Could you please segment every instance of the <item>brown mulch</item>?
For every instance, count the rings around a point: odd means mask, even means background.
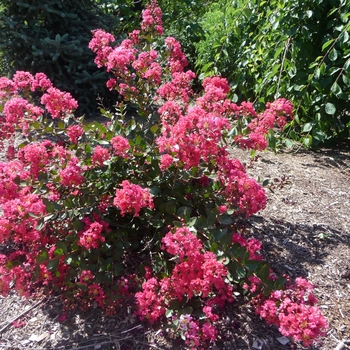
[[[349,189],[350,171],[350,146],[345,144],[333,149],[322,149],[315,152],[302,150],[284,151],[277,154],[270,152],[262,153],[253,168],[249,168],[249,157],[241,150],[233,151],[238,159],[245,159],[248,172],[256,178],[270,179],[270,186],[273,191],[268,190],[268,204],[266,209],[249,219],[246,224],[246,233],[253,235],[263,242],[264,255],[278,274],[286,273],[293,277],[301,276],[306,278],[315,285],[315,294],[319,301],[319,305],[329,323],[328,334],[321,344],[315,346],[311,349],[334,350],[350,349],[350,193]],[[150,328],[136,319],[128,309],[113,317],[105,317],[96,308],[87,313],[72,312],[65,321],[59,321],[62,310],[62,306],[58,298],[43,299],[39,304],[37,300],[27,300],[12,294],[6,298],[0,297],[0,349],[76,349],[182,349],[181,345],[161,332]],[[280,333],[275,327],[267,325],[255,315],[253,311],[245,302],[229,305],[223,315],[218,342],[211,349],[253,349],[258,350],[303,349],[302,345],[290,344],[283,345]],[[17,321],[18,328],[14,327],[13,320]]]

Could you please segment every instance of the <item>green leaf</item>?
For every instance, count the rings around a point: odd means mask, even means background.
[[[269,264],[265,263],[256,273],[260,279],[264,282],[267,281],[268,278],[270,274],[270,268]]]
[[[326,136],[323,131],[319,129],[314,129],[316,130],[313,130],[312,134],[313,138],[319,142],[323,142],[325,140],[325,136]]]
[[[221,224],[226,225],[230,225],[234,223],[234,221],[232,217],[233,216],[226,215],[228,214],[224,214],[220,216],[219,216],[218,220]]]
[[[245,266],[250,270],[248,271],[254,271],[258,269],[263,263],[264,265],[264,262],[256,260],[249,260],[245,262]]]
[[[342,79],[345,85],[348,85],[346,86],[350,87],[350,78],[343,74],[342,77]]]
[[[285,139],[285,144],[287,148],[292,148],[294,144],[294,142],[293,141],[289,139]]]
[[[338,97],[340,97],[341,93],[342,95],[342,90],[340,86],[335,82],[331,87],[331,90],[334,94],[335,95]]]
[[[62,255],[67,253],[67,247],[65,243],[60,241],[58,241],[57,243],[56,241],[55,247],[56,245],[56,250],[54,251],[54,255],[61,256],[62,256]]]
[[[313,11],[309,10],[307,11],[306,12],[306,16],[309,18],[311,18],[313,14]]]
[[[338,57],[338,53],[336,49],[333,48],[330,52],[328,56],[329,58],[332,62],[336,61]]]
[[[314,74],[314,77],[317,81],[320,77],[321,71],[319,67],[317,67]]]
[[[162,202],[159,206],[159,210],[161,213],[165,213],[170,214],[170,215],[175,214],[176,210],[176,202],[174,200],[170,200],[170,201],[163,203]]]
[[[343,31],[339,36],[338,40],[340,43],[342,48],[349,40],[349,33],[347,31]]]
[[[156,133],[158,129],[158,125],[153,125],[150,129],[150,130],[154,135]]]
[[[346,73],[350,74],[350,59],[348,59],[345,63],[343,68]]]
[[[303,127],[302,132],[310,132],[312,130],[313,126],[313,124],[311,123],[306,123]]]
[[[245,269],[239,262],[235,261],[231,261],[227,266],[232,278],[235,283],[239,283],[246,275],[246,271]]]
[[[333,43],[335,39],[330,39],[332,40],[329,40],[325,43],[324,43],[322,47],[322,51],[323,51]]]
[[[310,147],[310,146],[312,142],[312,136],[310,135],[305,136],[307,137],[301,138],[302,145],[303,144],[306,148]]]
[[[169,305],[171,309],[176,311],[180,309],[180,304],[179,300],[175,299],[172,299],[169,304]]]
[[[42,248],[41,252],[37,255],[36,260],[38,264],[41,264],[49,259],[49,257],[48,253],[46,249]]]
[[[55,210],[54,203],[46,198],[43,198],[42,200],[45,206],[48,213],[53,213]]]
[[[171,309],[166,309],[165,314],[166,318],[168,318],[172,317],[173,313],[173,310]]]
[[[45,225],[45,221],[44,218],[41,218],[38,222],[36,228],[37,231],[41,231]]]
[[[192,208],[187,206],[182,206],[177,210],[176,214],[185,220],[185,222],[188,222],[190,218],[192,212]]]
[[[59,259],[52,259],[54,260],[50,260],[47,265],[47,269],[50,271],[57,271],[57,270],[59,263]]]
[[[226,233],[228,233],[228,229],[226,228],[222,228],[224,229],[214,229],[210,230],[211,233],[213,237],[216,242],[221,242],[225,237],[230,236]],[[231,241],[231,238],[230,239]]]
[[[326,103],[325,108],[325,112],[329,115],[334,115],[336,111],[336,107],[331,103],[327,102],[329,103]]]

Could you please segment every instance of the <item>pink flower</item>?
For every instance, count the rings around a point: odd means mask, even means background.
[[[14,74],[13,79],[13,81],[15,85],[18,90],[29,90],[31,87],[34,81],[34,78],[31,73],[23,71],[18,71]]]
[[[225,94],[228,94],[230,91],[230,87],[228,83],[227,79],[215,76],[211,77],[208,77],[204,79],[202,84],[204,88],[205,92],[207,92],[211,90],[212,89],[216,89],[223,90],[221,91]]]
[[[44,73],[37,73],[34,78],[31,88],[32,91],[36,91],[34,90],[39,89],[42,91],[46,91],[49,88],[53,87],[52,83],[47,77]]]
[[[72,98],[71,93],[63,92],[56,88],[51,87],[47,89],[47,91],[41,98],[41,102],[46,108],[53,118],[59,118],[63,115],[67,113],[72,113],[72,111],[78,108],[78,104],[76,100]]]
[[[99,68],[105,66],[108,60],[108,56],[111,52],[113,49],[109,46],[112,42],[116,41],[115,40],[114,36],[108,33],[101,29],[97,29],[93,31],[92,30],[93,35],[93,39],[90,41],[89,46],[90,49],[97,54],[97,55],[94,61],[98,67]]]
[[[132,32],[128,34],[130,39],[131,39],[134,44],[138,44],[140,39],[139,38],[140,34],[140,30],[133,30]]]
[[[209,322],[205,322],[202,327],[202,336],[203,340],[207,340],[212,341],[216,340],[218,332],[216,328]]]
[[[142,284],[142,291],[135,294],[137,310],[136,310],[135,314],[139,316],[142,320],[146,319],[152,324],[159,320],[165,313],[165,299],[163,294],[159,294],[159,284],[157,278],[151,278]]]
[[[127,76],[130,75],[129,69],[131,64],[135,59],[137,50],[132,47],[132,43],[129,39],[125,39],[119,46],[112,49],[108,55],[106,64],[107,72],[112,71],[116,74],[125,75]]]
[[[142,12],[142,20],[141,27],[144,31],[149,32],[153,32],[151,31],[155,30],[159,33],[157,34],[163,34],[162,19],[162,12],[160,8],[159,8],[156,0],[151,0],[151,3],[146,5],[146,9]]]
[[[119,156],[124,158],[128,158],[128,154],[127,153],[130,148],[130,145],[128,139],[118,135],[118,136],[113,137],[110,142],[111,142],[113,149],[114,152]]]
[[[66,132],[69,138],[72,143],[76,144],[78,143],[78,139],[84,134],[84,130],[82,126],[78,125],[70,125],[66,130]]]
[[[328,327],[326,320],[319,310],[314,304],[316,301],[312,293],[312,287],[309,282],[302,278],[297,278],[295,284],[288,285],[286,289],[272,292],[268,298],[257,301],[257,306],[256,313],[265,319],[268,324],[274,324],[278,326],[282,335],[293,338],[294,341],[299,341],[305,346],[309,346],[321,336],[324,336]]]
[[[17,89],[14,82],[10,79],[6,77],[0,77],[0,101],[4,98],[6,98],[13,94],[17,92]]]
[[[160,168],[163,172],[164,171],[169,168],[174,161],[173,157],[172,156],[167,154],[163,154],[161,157],[160,162]]]
[[[41,144],[37,143],[33,143],[27,145],[21,149],[18,153],[18,158],[25,164],[30,164],[30,172],[35,179],[38,175],[39,171],[43,170],[45,166],[49,163],[49,155],[47,150],[45,146]]]
[[[92,163],[95,164],[96,164],[102,167],[103,166],[105,161],[107,161],[110,157],[109,151],[105,148],[101,146],[97,145],[92,156]]]
[[[113,90],[116,86],[117,85],[117,81],[113,78],[111,78],[107,81],[106,85],[109,90]]]
[[[148,207],[152,210],[154,206],[152,197],[148,189],[144,189],[139,186],[140,185],[132,184],[127,180],[124,180],[121,184],[122,189],[118,189],[117,188],[113,204],[118,207],[121,211],[121,215],[123,216],[127,213],[132,213],[135,217],[139,216],[140,208]]]
[[[81,185],[84,180],[83,172],[82,168],[78,165],[79,160],[75,157],[72,157],[65,168],[59,173],[61,180],[62,185],[70,187],[74,186],[78,186]]]
[[[223,205],[219,207],[219,211],[221,215],[222,214],[226,212],[227,210],[227,206]]]
[[[101,235],[103,230],[103,225],[98,222],[92,222],[94,223],[89,223],[87,224],[87,228],[84,230],[79,232],[79,239],[78,244],[86,249],[90,249],[93,248],[98,249],[100,243],[105,241],[105,237]]]
[[[67,316],[68,316],[66,312],[61,313],[57,318],[57,321],[61,323],[65,322],[67,320]]]
[[[167,49],[170,54],[169,62],[169,66],[172,73],[179,72],[183,72],[185,67],[189,64],[186,57],[182,50],[181,45],[175,38],[171,37],[166,37],[165,42]]]

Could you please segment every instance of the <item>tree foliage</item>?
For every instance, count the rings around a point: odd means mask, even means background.
[[[95,112],[97,104],[96,100],[99,94],[104,96],[104,103],[115,100],[116,94],[109,93],[104,83],[109,76],[97,68],[93,61],[93,55],[87,46],[92,36],[91,31],[97,28],[104,28],[110,30],[118,29],[120,18],[104,11],[103,4],[99,1],[88,0],[83,2],[67,0],[68,1],[53,0],[41,1],[37,0],[31,1],[25,0],[18,2],[7,0],[2,2],[0,21],[0,36],[1,66],[2,72],[9,76],[19,69],[29,71],[33,74],[43,72],[62,90],[70,92],[79,102],[80,107],[79,112],[90,115]]]
[[[196,44],[198,57],[196,63],[202,78],[219,73],[229,79],[237,100],[248,99],[260,104],[281,96],[292,100],[296,106],[296,117],[287,130],[290,139],[301,140],[305,146],[316,145],[329,140],[348,136],[350,124],[348,109],[350,89],[350,41],[349,37],[350,21],[350,1],[318,0],[311,0],[304,2],[294,0],[282,1],[278,0],[268,1],[226,1],[222,0],[210,6],[200,22],[206,37]]]

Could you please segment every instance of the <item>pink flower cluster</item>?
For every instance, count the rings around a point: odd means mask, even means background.
[[[59,89],[53,87],[49,87],[46,92],[41,98],[41,103],[46,107],[47,111],[51,114],[52,118],[59,118],[67,113],[70,114],[76,109],[78,108],[78,104],[76,100],[72,97],[70,93],[60,91]]]
[[[260,252],[262,248],[262,243],[258,240],[254,238],[249,238],[247,239],[240,234],[236,233],[232,235],[232,242],[237,243],[246,248],[249,253],[249,259],[252,260],[256,260],[261,261],[262,259]]]
[[[281,98],[271,103],[267,103],[265,112],[256,115],[255,110],[251,107],[247,112],[251,115],[256,116],[248,125],[249,133],[247,137],[240,135],[236,136],[235,141],[240,147],[261,150],[265,149],[267,147],[267,143],[265,136],[268,132],[276,126],[280,129],[283,129],[287,122],[287,118],[292,119],[293,117],[293,105],[290,101],[283,98]]]
[[[159,63],[157,62],[158,52],[152,49],[148,52],[141,52],[138,56],[136,60],[132,63],[132,67],[137,71],[140,72],[141,77],[150,81],[155,85],[161,85],[161,79],[162,69]]]
[[[84,130],[82,126],[78,125],[70,125],[66,130],[66,132],[70,140],[73,144],[77,144],[78,143],[78,139],[84,134]]]
[[[15,127],[19,127],[22,129],[22,133],[25,134],[27,133],[28,127],[29,122],[37,120],[44,112],[40,107],[35,106],[24,99],[19,97],[14,97],[6,102],[4,106],[4,113],[5,115],[4,126],[9,132],[13,132]]]
[[[266,320],[267,324],[273,324],[279,327],[279,331],[285,336],[293,338],[294,341],[299,341],[305,346],[311,346],[320,337],[325,336],[328,327],[327,322],[317,306],[315,306],[317,300],[313,294],[313,286],[306,280],[302,278],[297,278],[294,284],[289,285],[285,290],[279,290],[272,292],[268,298],[259,300],[259,298],[255,299],[256,313]]]
[[[110,155],[108,149],[98,145],[96,147],[92,156],[92,164],[95,165],[102,167],[105,164],[103,163],[107,161],[110,159]]]
[[[79,237],[78,244],[88,250],[92,248],[98,249],[99,245],[105,241],[105,237],[102,235],[103,231],[108,231],[108,224],[102,221],[99,217],[95,216],[95,220],[91,221],[88,217],[84,218],[82,221],[85,225],[84,230],[80,231],[78,234]]]
[[[224,151],[217,159],[219,169],[217,173],[219,181],[223,188],[222,193],[227,200],[227,203],[233,207],[239,208],[235,213],[244,215],[248,217],[265,208],[267,199],[265,190],[255,179],[251,178],[247,175],[243,166],[238,159],[229,159],[227,155],[227,151]]]
[[[210,342],[215,340],[217,336],[217,330],[214,325],[210,322],[206,322],[202,325],[200,325],[199,321],[190,315],[182,314],[183,315],[173,317],[178,323],[179,331],[185,339],[185,343],[191,350],[195,350],[203,347],[208,340]],[[204,307],[204,309],[211,307]],[[205,313],[207,317],[207,313],[205,312]]]
[[[73,187],[78,186],[82,184],[84,180],[83,171],[82,167],[79,164],[79,159],[76,157],[71,157],[66,166],[64,169],[60,171],[59,175],[61,184],[68,187]]]
[[[40,234],[36,229],[39,220],[36,218],[46,214],[46,208],[38,194],[33,194],[30,187],[25,186],[21,188],[19,181],[27,180],[31,173],[25,168],[24,164],[17,160],[14,160],[7,163],[0,163],[0,203],[3,213],[0,219],[0,242],[4,243],[9,240],[19,243],[25,242],[28,243],[38,241]]]
[[[18,159],[21,160],[24,165],[30,165],[30,172],[33,177],[37,178],[39,171],[43,170],[49,163],[49,153],[47,149],[44,144],[35,143],[31,143],[20,149],[17,155]]]
[[[92,31],[93,37],[89,43],[88,47],[94,52],[97,54],[97,55],[94,61],[96,64],[98,68],[104,67],[108,60],[108,55],[111,53],[112,49],[109,44],[112,43],[116,40],[112,34],[108,33],[101,29],[97,29]]]
[[[175,38],[171,37],[167,37],[165,40],[166,47],[168,52],[170,56],[168,60],[169,60],[169,66],[171,73],[182,72],[184,71],[184,69],[188,64],[187,58],[186,57],[182,50],[181,45]]]
[[[127,179],[121,182],[121,189],[117,189],[115,195],[114,199],[113,204],[119,208],[123,217],[127,213],[133,213],[134,217],[140,216],[139,215],[141,208],[149,207],[150,209],[154,209],[153,199],[148,189],[147,188],[143,188],[138,185],[130,183]]]
[[[110,142],[113,148],[113,152],[118,156],[124,158],[128,158],[128,156],[127,152],[129,151],[130,147],[129,141],[125,138],[119,135],[114,137],[113,137]]]
[[[215,339],[217,333],[214,324],[218,319],[218,315],[213,312],[213,307],[223,307],[225,303],[233,301],[232,292],[233,294],[232,286],[227,283],[226,278],[228,273],[226,268],[222,263],[218,261],[215,254],[203,250],[203,246],[200,240],[187,228],[183,227],[170,232],[162,239],[163,247],[168,253],[176,257],[178,261],[173,269],[170,277],[165,277],[159,281],[154,277],[149,278],[143,285],[141,292],[135,293],[137,308],[136,314],[142,319],[146,319],[153,323],[159,320],[164,315],[168,300],[176,299],[180,301],[184,300],[188,301],[196,296],[200,296],[205,302],[206,306],[202,309],[208,320],[201,326],[198,321],[194,321],[191,316],[183,316],[179,318],[181,327],[186,338],[186,343],[191,346],[197,346],[204,341],[210,341]]]
[[[22,71],[17,71],[14,75],[13,79],[14,85],[15,85],[17,90],[27,91],[29,90],[33,91],[38,90],[45,91],[48,89],[52,87],[52,83],[47,77],[44,73],[38,73],[34,76],[28,72]]]
[[[158,34],[163,34],[162,19],[162,12],[157,3],[155,0],[151,0],[150,4],[146,4],[146,8],[142,13],[142,20],[141,27],[143,31],[150,32],[156,30]]]
[[[45,110],[29,102],[21,96],[30,96],[30,93],[39,90],[44,93],[41,98],[41,102],[51,114],[53,118],[57,118],[66,113],[71,113],[79,106],[69,93],[65,93],[53,87],[51,82],[44,73],[38,73],[34,76],[28,72],[18,71],[14,75],[13,80],[6,78],[0,78],[0,103],[4,103],[4,116],[0,116],[0,146],[2,143],[2,139],[10,139],[16,128],[19,128],[24,135],[27,135],[29,124],[43,115]]]

